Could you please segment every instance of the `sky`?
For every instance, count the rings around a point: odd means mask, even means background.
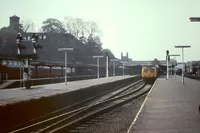
[[[49,18],[55,18],[64,21],[64,17],[69,16],[82,18],[86,20],[92,20],[97,23],[103,34],[102,36],[103,48],[110,48],[116,57],[120,58],[122,51],[125,55],[129,51],[129,57],[135,60],[152,60],[156,58],[160,60],[165,60],[166,50],[170,50],[170,54],[181,54],[181,49],[175,49],[174,45],[191,45],[191,48],[185,49],[184,52],[184,57],[185,61],[200,60],[200,22],[193,23],[189,21],[189,17],[200,17],[200,0],[50,0],[36,0],[32,1],[28,0],[0,0],[0,27],[7,26],[9,25],[9,17],[15,14],[21,18],[19,19],[25,21],[30,20],[34,22],[37,30],[41,27],[43,21]],[[176,57],[177,61],[181,61],[181,57]]]

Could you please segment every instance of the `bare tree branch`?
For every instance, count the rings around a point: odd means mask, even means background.
[[[102,44],[101,40],[99,36],[95,36],[97,37],[93,37],[95,38],[93,39],[95,43],[101,46],[102,46]]]
[[[96,45],[97,44],[100,49],[102,48],[102,44],[100,39],[101,33],[101,32],[97,24],[93,21],[84,21],[84,20],[80,18],[67,17],[63,18],[65,19],[65,28],[67,32],[71,34],[76,38],[78,39],[85,44],[87,44],[87,43]]]
[[[66,17],[64,18],[65,22],[65,28],[67,32],[73,35],[75,34],[73,34],[74,30],[73,27],[73,23],[74,19],[71,17]]]
[[[77,38],[79,38],[81,34],[82,37],[86,37],[88,38],[91,34],[93,38],[95,36],[100,36],[101,32],[97,24],[93,21],[84,21],[84,20],[80,18],[67,17],[63,18],[65,19],[65,24],[66,30]]]
[[[99,35],[100,31],[99,27],[98,27],[97,23],[96,23],[93,21],[87,21],[86,24],[86,29],[88,30],[86,30],[89,35],[92,35],[92,37],[97,36]]]
[[[35,25],[31,20],[27,20],[25,21],[21,21],[22,28],[25,33],[28,32],[34,31],[35,29]]]

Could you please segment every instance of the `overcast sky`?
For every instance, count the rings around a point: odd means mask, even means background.
[[[200,60],[200,23],[192,23],[189,21],[189,17],[200,17],[200,0],[0,0],[0,27],[8,26],[9,22],[9,17],[15,14],[20,17],[20,19],[25,21],[30,20],[34,22],[37,30],[41,25],[42,21],[50,17],[59,19],[59,20],[63,21],[65,16],[79,17],[88,20],[93,20],[98,24],[103,33],[102,40],[104,48],[108,48],[112,50],[116,57],[120,57],[120,52],[129,52],[129,56],[134,60],[153,60],[154,58],[165,59],[166,50],[169,49],[171,54],[181,54],[181,49],[175,49],[173,45],[192,45],[190,49],[185,50],[185,60]],[[177,60],[181,60],[180,56]]]

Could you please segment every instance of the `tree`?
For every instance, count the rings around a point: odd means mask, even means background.
[[[89,38],[87,37],[92,36],[93,38],[99,36],[99,37],[101,36],[101,32],[97,24],[93,21],[84,21],[84,20],[80,18],[67,17],[63,18],[65,19],[65,25],[67,32],[75,36],[77,39],[81,37],[84,37]]]
[[[81,36],[80,38],[79,36],[79,41],[83,43],[83,44],[87,44],[88,42],[87,38],[83,36]]]
[[[87,21],[86,24],[86,32],[87,34],[92,36],[94,39],[94,36],[100,36],[101,34],[101,32],[96,22],[92,21]]]
[[[66,31],[71,34],[74,35],[74,31],[73,27],[74,19],[71,17],[66,17],[64,18],[65,22]]]
[[[32,21],[28,20],[27,21],[23,21],[21,22],[22,28],[25,33],[27,32],[31,32],[35,30],[35,25]]]
[[[66,17],[64,18],[65,20],[66,25],[65,23],[65,25],[67,32],[71,34],[77,38],[77,39],[81,37],[86,37],[84,36],[86,32],[86,27],[85,23],[83,19],[79,18]]]
[[[78,18],[77,17],[74,21],[74,28],[76,33],[76,37],[80,37],[79,36],[80,33],[83,37],[84,36],[86,29],[86,27],[84,26],[86,26],[84,21],[82,19]]]
[[[16,34],[18,32],[23,33],[30,32],[34,30],[34,23],[29,20],[30,21],[22,21],[19,25],[19,27],[9,27],[11,26],[1,28],[1,31],[4,35],[4,33],[8,34],[12,33]]]
[[[104,55],[106,55],[108,51],[108,57],[111,59],[115,58],[114,54],[112,53],[110,49],[103,49],[102,51]]]
[[[47,20],[43,21],[42,26],[42,31],[48,33],[66,33],[66,31],[64,27],[62,22],[57,19],[49,18]]]
[[[93,38],[93,40],[97,45],[102,46],[102,44],[101,40],[99,36],[97,36]]]
[[[91,33],[88,37],[88,43],[95,43],[93,37]]]
[[[0,29],[1,34],[7,34],[12,33],[16,33],[18,32],[14,29],[10,27],[3,27],[2,29],[1,27],[1,31]]]

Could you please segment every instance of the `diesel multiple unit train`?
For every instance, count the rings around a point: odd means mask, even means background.
[[[147,66],[142,66],[141,74],[143,79],[148,82],[149,81],[154,81],[158,76],[158,67],[156,66],[151,65]]]

